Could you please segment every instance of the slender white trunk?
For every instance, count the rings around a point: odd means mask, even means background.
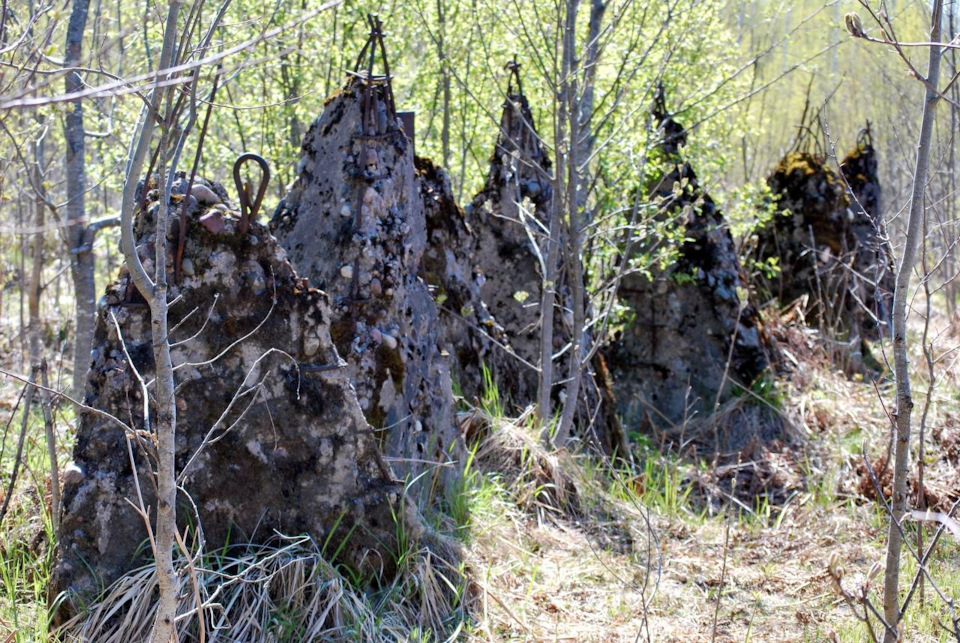
[[[154,404],[156,416],[154,423],[158,455],[156,541],[155,562],[159,588],[159,596],[155,622],[151,637],[152,643],[169,643],[176,640],[175,623],[178,593],[178,577],[172,560],[176,529],[176,476],[175,457],[176,411],[172,362],[168,341],[167,254],[168,199],[161,197],[156,224],[155,249],[155,271],[153,281],[145,271],[137,252],[133,229],[133,219],[136,188],[151,141],[164,94],[168,97],[167,121],[163,122],[159,157],[161,161],[158,172],[162,176],[168,157],[166,148],[173,136],[172,116],[169,107],[171,93],[162,91],[158,84],[164,77],[159,73],[151,98],[151,106],[141,113],[142,127],[131,143],[126,173],[121,212],[121,246],[127,267],[137,288],[149,304],[151,313],[151,327],[156,373]],[[177,38],[177,22],[180,6],[179,0],[170,0],[168,7],[163,43],[158,66],[160,71],[173,65]]]
[[[581,240],[581,226],[580,217],[581,203],[580,176],[578,171],[581,115],[579,111],[577,76],[579,72],[577,59],[575,29],[580,0],[568,0],[566,10],[566,31],[564,41],[564,57],[568,71],[564,76],[562,117],[567,119],[565,125],[568,131],[565,188],[565,193],[560,200],[566,210],[567,230],[565,266],[572,297],[572,317],[571,342],[564,402],[555,440],[558,446],[564,445],[570,434],[577,405],[582,374],[583,333],[585,320],[582,265],[580,260]]]
[[[29,356],[31,365],[37,365],[42,357],[42,321],[40,315],[40,300],[42,292],[42,272],[44,257],[44,235],[45,205],[42,191],[44,179],[43,170],[44,145],[41,132],[41,139],[31,146],[33,153],[32,182],[36,191],[34,201],[34,224],[35,231],[33,236],[31,272],[28,294],[29,324]],[[38,124],[43,128],[43,121],[38,118]]]
[[[52,524],[55,531],[59,529],[60,509],[60,489],[58,459],[56,449],[56,439],[55,426],[51,403],[50,388],[47,363],[42,359],[40,363],[41,383],[43,388],[39,389],[39,393],[44,421],[45,433],[50,464],[51,486],[51,505],[50,505]]]
[[[556,152],[556,165],[553,183],[553,197],[550,203],[549,237],[546,242],[546,263],[541,300],[541,326],[540,371],[537,412],[542,423],[546,423],[551,416],[551,403],[553,380],[554,308],[560,269],[559,265],[560,241],[565,194],[566,140],[569,119],[567,94],[573,54],[567,40],[574,42],[575,24],[568,15],[564,22],[560,47],[561,65],[557,79],[555,102],[559,107],[554,119],[554,148]],[[571,4],[578,5],[578,0],[570,0]],[[548,435],[545,429],[543,436],[547,442]]]
[[[899,523],[906,511],[912,403],[907,346],[907,301],[909,297],[910,277],[913,271],[922,234],[922,221],[924,214],[924,194],[927,178],[933,125],[938,96],[934,88],[938,86],[941,55],[941,47],[934,46],[929,49],[927,80],[929,84],[925,92],[905,244],[896,279],[893,308],[893,349],[896,386],[896,407],[895,414],[896,436],[892,507],[887,544],[884,595],[884,607],[885,621],[895,630],[901,617],[898,598],[899,582],[899,569],[902,540]],[[930,42],[940,43],[941,32],[942,0],[936,0],[932,13]],[[895,631],[885,630],[884,643],[895,643],[897,636]]]
[[[577,155],[579,164],[586,166],[590,162],[596,138],[593,128],[593,122],[596,88],[596,75],[601,53],[601,38],[603,22],[608,3],[603,0],[591,0],[587,39],[582,66],[582,85],[582,90],[577,107]],[[588,196],[587,183],[582,171],[579,179],[581,188],[577,194],[578,203],[582,214],[587,215],[585,208]]]
[[[438,22],[438,29],[437,46],[439,62],[441,67],[442,99],[442,127],[441,134],[443,166],[449,170],[450,166],[451,107],[451,80],[446,48],[446,10],[444,0],[437,0]]]
[[[66,244],[69,255],[75,295],[75,316],[73,394],[78,398],[82,395],[93,341],[93,329],[96,301],[94,277],[94,256],[92,250],[93,234],[88,237],[85,204],[86,183],[85,178],[83,101],[78,101],[69,106],[64,122],[64,132],[66,151]],[[71,14],[67,30],[64,65],[69,68],[79,66],[81,61],[82,41],[88,14],[89,0],[73,0]],[[83,84],[79,72],[71,72],[66,75],[65,88],[67,94],[82,90]]]
[[[554,309],[556,286],[559,274],[559,244],[561,215],[556,191],[550,207],[549,237],[546,242],[547,246],[546,261],[546,272],[544,276],[541,300],[541,327],[540,370],[537,411],[539,419],[545,423],[551,417],[551,397],[553,382],[553,343]]]
[[[168,314],[166,264],[167,252],[168,204],[162,197],[157,219],[156,232],[156,274],[153,295],[149,301],[151,313],[151,327],[156,367],[156,381],[155,398],[156,414],[154,424],[156,432],[158,449],[158,504],[156,540],[157,544],[156,561],[160,595],[153,639],[153,643],[165,643],[172,640],[179,588],[177,575],[173,562],[173,552],[176,528],[176,478],[175,455],[176,415],[174,375],[168,338]]]

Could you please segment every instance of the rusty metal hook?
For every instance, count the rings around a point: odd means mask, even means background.
[[[241,216],[239,224],[239,231],[243,234],[247,232],[251,220],[255,220],[263,201],[271,176],[268,162],[260,155],[253,153],[245,153],[238,157],[233,167],[233,174],[236,187],[238,192],[241,209]],[[255,161],[260,167],[262,172],[256,198],[251,205],[250,199],[250,184],[242,180],[240,172],[242,165],[249,161]]]

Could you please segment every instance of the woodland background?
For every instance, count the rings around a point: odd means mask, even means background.
[[[723,472],[668,452],[647,435],[632,435],[639,447],[638,469],[611,492],[654,514],[663,566],[654,599],[615,571],[637,561],[612,549],[581,554],[596,545],[581,533],[533,519],[517,508],[510,487],[495,476],[473,475],[465,493],[472,517],[471,562],[484,572],[491,599],[482,619],[464,629],[491,639],[626,640],[641,632],[653,640],[759,640],[819,640],[868,640],[824,572],[835,553],[864,576],[879,556],[885,525],[881,504],[865,500],[856,456],[884,452],[889,428],[881,398],[891,399],[889,373],[874,383],[842,373],[827,350],[809,350],[803,377],[759,392],[810,431],[815,446],[787,466],[799,479],[786,499],[751,501],[726,514],[696,500]],[[604,50],[594,71],[592,147],[586,200],[599,215],[586,257],[588,278],[597,280],[617,259],[613,237],[629,220],[633,190],[655,172],[649,110],[655,86],[662,83],[672,115],[689,130],[685,156],[726,217],[742,255],[747,256],[756,226],[772,214],[766,177],[784,155],[799,145],[816,147],[835,169],[869,122],[880,160],[884,218],[895,258],[900,256],[913,177],[922,87],[891,49],[849,37],[843,15],[861,8],[853,1],[592,0],[579,12],[585,45],[593,14],[603,7]],[[165,8],[152,0],[3,0],[0,58],[0,362],[5,372],[28,373],[32,362],[46,359],[52,388],[77,391],[73,353],[77,334],[75,270],[93,271],[96,298],[120,270],[118,215],[128,150],[146,84],[118,82],[151,73],[165,22]],[[241,152],[255,151],[270,161],[274,173],[263,211],[271,211],[296,175],[301,140],[328,96],[338,89],[368,35],[367,12],[384,20],[398,109],[416,111],[416,147],[450,172],[454,194],[462,205],[481,189],[497,135],[509,60],[521,62],[523,85],[541,134],[555,131],[560,117],[552,87],[562,6],[530,0],[372,3],[347,1],[322,11],[319,0],[233,1],[219,26],[210,56],[243,47],[198,70],[221,78],[203,149],[202,175],[230,186],[232,163]],[[944,493],[953,499],[960,485],[950,469],[960,401],[952,360],[957,342],[957,132],[960,109],[947,103],[937,111],[926,200],[923,257],[914,285],[913,349],[917,391],[932,391],[927,433],[943,436],[928,454]],[[43,511],[49,464],[40,412],[35,410],[26,448],[24,489],[5,501],[0,629],[14,640],[40,640],[49,630],[43,612],[55,530]],[[929,27],[930,2],[890,0],[885,6],[903,40],[924,41]],[[908,619],[916,640],[942,640],[954,607],[930,599]],[[0,457],[4,490],[16,455],[15,407],[22,382],[8,376],[0,380],[0,405],[11,412]],[[81,201],[69,198],[71,121],[83,114],[85,190]],[[937,551],[935,562],[948,594],[960,590],[957,545],[950,542]],[[68,462],[76,416],[65,404],[56,411],[62,461]],[[944,31],[954,36],[960,28],[960,2],[945,2]],[[86,27],[71,39],[68,20],[78,4],[87,5]],[[944,53],[945,77],[960,71],[957,48]],[[905,50],[918,69],[924,67],[925,47]],[[651,219],[640,221],[641,235],[662,232]],[[81,238],[79,221],[93,222],[96,234]],[[940,356],[926,373],[925,348]],[[670,245],[649,263],[670,261]],[[182,156],[192,160],[197,142],[194,136]],[[63,97],[72,92],[88,92],[80,102]],[[92,252],[75,250],[92,237]]]

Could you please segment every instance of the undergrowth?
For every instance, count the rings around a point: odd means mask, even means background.
[[[865,449],[874,460],[884,450],[887,425],[873,383],[846,376],[828,364],[808,360],[790,379],[764,380],[735,398],[729,417],[755,421],[750,405],[787,415],[803,439],[802,447],[746,447],[724,458],[662,436],[632,433],[633,465],[616,464],[590,453],[546,450],[531,415],[508,419],[494,380],[486,373],[487,388],[477,408],[464,408],[457,417],[469,446],[463,475],[448,488],[437,506],[423,511],[432,530],[425,542],[413,542],[398,519],[397,576],[372,585],[331,562],[340,544],[292,537],[267,546],[230,548],[206,554],[186,568],[182,613],[195,609],[196,597],[217,606],[204,610],[205,639],[285,641],[316,640],[392,641],[487,640],[634,640],[638,632],[656,641],[867,641],[866,633],[832,589],[825,568],[832,554],[844,562],[848,581],[856,584],[881,557],[887,518],[879,502],[862,497],[855,467]],[[47,587],[52,567],[54,535],[48,512],[48,464],[38,411],[31,417],[20,480],[2,527],[0,630],[9,642],[48,640]],[[140,640],[151,623],[153,572],[146,567],[125,577],[72,630],[75,638],[108,642]],[[950,610],[937,594],[960,597],[960,546],[944,536],[928,568],[938,587],[926,586],[923,601],[916,600],[905,618],[911,641],[942,640]],[[960,403],[960,388],[948,377],[935,397],[941,408],[930,424],[942,427],[944,445],[960,429],[940,420],[952,417]],[[16,445],[13,424],[0,460],[6,488]],[[746,487],[759,476],[787,482],[774,489]],[[184,619],[184,640],[196,640],[199,620]],[[62,435],[61,463],[69,462],[70,435]],[[931,464],[944,457],[932,440],[926,453]],[[126,615],[126,630],[107,611],[110,604]],[[916,563],[904,557],[904,578],[915,575]],[[904,527],[914,544],[918,526],[912,522]],[[462,561],[446,554],[453,547],[463,548]],[[70,426],[70,418],[60,413],[58,426]],[[878,585],[867,589],[878,602]],[[890,384],[877,382],[882,395]],[[930,485],[942,484],[932,473]]]
[[[0,528],[0,580],[2,587],[0,598],[0,634],[6,634],[4,641],[26,642],[47,640],[50,628],[47,613],[47,590],[53,566],[55,534],[49,511],[49,459],[43,437],[43,419],[38,405],[34,404],[28,422],[16,487],[9,503],[9,508]],[[17,454],[22,406],[15,410],[12,404],[6,419],[10,420],[0,456],[0,468],[3,486],[0,497],[5,499]],[[61,462],[68,453],[62,439],[59,448]]]

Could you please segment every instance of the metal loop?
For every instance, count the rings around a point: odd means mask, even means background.
[[[236,161],[233,168],[233,174],[241,209],[241,216],[239,224],[239,230],[242,234],[248,232],[250,220],[255,220],[261,206],[271,177],[269,163],[261,156],[254,153],[243,153]],[[241,178],[241,166],[248,161],[255,161],[260,167],[262,173],[256,197],[251,205],[250,201],[250,185]]]

